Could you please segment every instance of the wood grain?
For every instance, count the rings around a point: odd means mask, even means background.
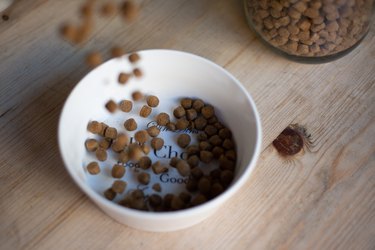
[[[115,18],[97,20],[96,32],[84,47],[73,47],[60,39],[57,32],[59,26],[66,20],[76,21],[80,1],[33,1],[19,0],[9,11],[10,21],[0,21],[0,217],[0,249],[226,249],[375,249],[375,50],[374,19],[370,31],[359,47],[343,58],[330,63],[310,65],[291,62],[273,53],[259,41],[246,24],[241,1],[209,0],[141,1],[142,9],[141,18],[134,23],[127,25]],[[239,79],[255,100],[261,115],[264,134],[261,158],[254,173],[239,192],[212,217],[197,225],[181,231],[166,233],[152,233],[135,230],[115,222],[98,209],[78,188],[69,177],[60,159],[56,139],[58,117],[64,101],[73,87],[89,70],[83,63],[84,54],[93,49],[106,53],[113,44],[121,45],[129,51],[152,48],[164,48],[188,51],[205,57],[225,67]],[[278,155],[271,142],[290,123],[303,124],[312,135],[313,147],[291,160],[285,160]]]

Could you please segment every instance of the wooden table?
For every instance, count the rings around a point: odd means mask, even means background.
[[[241,1],[205,0],[143,1],[140,19],[131,24],[126,24],[117,18],[99,19],[95,33],[84,47],[73,47],[59,37],[57,31],[62,22],[76,18],[80,1],[19,0],[8,12],[9,21],[0,21],[0,181],[1,192],[0,215],[0,249],[250,249],[375,249],[375,43],[374,20],[372,29],[360,46],[343,58],[326,64],[311,65],[292,62],[273,53],[257,39],[246,23]],[[69,177],[60,158],[56,138],[57,124],[61,108],[71,89],[90,70],[83,62],[85,53],[95,49],[104,53],[113,44],[121,45],[128,51],[155,48],[177,49],[201,55],[223,66],[239,79],[254,98],[261,115],[264,133],[261,157],[254,173],[241,190],[213,216],[198,225],[181,231],[166,233],[152,233],[135,230],[114,221],[95,206],[78,188]],[[291,123],[303,124],[312,136],[315,147],[290,161],[279,156],[271,142]]]

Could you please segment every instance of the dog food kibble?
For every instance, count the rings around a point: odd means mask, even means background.
[[[204,141],[208,140],[208,137],[206,133],[204,131],[203,133],[199,133],[197,137],[198,141]]]
[[[232,136],[231,131],[227,128],[222,128],[221,130],[220,128],[218,135],[219,133],[219,136],[223,139],[230,139]]]
[[[122,100],[119,105],[120,110],[124,112],[128,112],[127,113],[131,111],[133,106],[133,103],[129,100]]]
[[[225,152],[225,157],[229,159],[230,160],[235,161],[237,157],[236,154],[235,150],[231,149],[233,150],[229,150]]]
[[[221,184],[224,186],[228,186],[232,181],[234,177],[234,175],[232,171],[228,170],[223,170],[221,173],[220,178]]]
[[[127,135],[120,133],[122,134],[119,134],[114,142],[113,142],[111,146],[113,151],[118,153],[124,150],[126,145],[127,145],[128,141],[128,139]]]
[[[211,151],[213,147],[210,143],[211,142],[206,141],[202,141],[200,142],[199,143],[199,149],[202,150]]]
[[[123,73],[120,73],[118,77],[118,81],[120,84],[124,84],[127,83],[131,76],[130,74],[122,72]]]
[[[142,173],[138,174],[137,178],[139,182],[140,183],[144,185],[145,185],[149,184],[150,180],[150,174],[149,174],[145,172],[140,172]]]
[[[86,58],[86,62],[89,66],[93,68],[101,64],[102,62],[102,57],[100,53],[96,52],[92,52],[88,54]]]
[[[111,57],[115,57],[114,58],[123,56],[125,53],[124,49],[118,46],[115,46],[110,49],[110,53]]]
[[[192,106],[193,100],[189,98],[183,98],[180,103],[181,103],[181,106],[185,109],[190,109]]]
[[[199,154],[200,148],[199,150],[199,146],[195,145],[191,145],[186,148],[186,153],[187,151],[188,156],[196,155]]]
[[[188,163],[184,160],[181,160],[177,162],[176,168],[181,176],[186,176],[190,175],[190,167]]]
[[[217,132],[217,128],[215,126],[211,125],[207,125],[204,130],[205,132],[208,136],[212,136],[216,134]]]
[[[186,112],[184,108],[182,106],[178,106],[178,107],[174,109],[173,114],[176,118],[180,118],[184,116],[185,116]]]
[[[141,109],[139,114],[140,116],[145,118],[149,116],[151,114],[152,110],[153,109],[146,105],[143,105]]]
[[[234,144],[232,140],[230,139],[225,139],[222,144],[223,148],[227,149],[230,150],[228,149],[232,149],[234,148]]]
[[[135,68],[133,71],[133,75],[138,78],[142,77],[143,75],[142,71],[138,68]]]
[[[213,145],[214,146],[220,146],[222,144],[222,140],[219,135],[214,135],[209,138],[209,143]]]
[[[133,131],[137,129],[137,125],[136,121],[132,118],[131,118],[127,120],[126,120],[124,124],[125,129],[129,131]]]
[[[174,196],[171,201],[171,205],[170,206],[172,210],[178,210],[183,209],[185,205],[184,201],[180,198],[176,196]]]
[[[146,144],[142,144],[141,147],[141,149],[145,155],[148,155],[149,154],[151,150],[150,146]]]
[[[196,168],[191,169],[191,175],[194,179],[198,180],[203,176],[203,172],[200,168],[196,167]]]
[[[158,114],[156,118],[156,120],[157,124],[161,126],[165,126],[170,122],[170,118],[168,114],[163,112],[159,114]]]
[[[192,121],[196,119],[198,115],[196,110],[194,109],[189,109],[187,110],[186,111],[186,116],[187,120]]]
[[[187,160],[187,161],[190,166],[190,167],[194,168],[198,166],[199,165],[199,161],[200,161],[198,156],[196,155],[191,155],[193,156],[189,156]]]
[[[180,134],[177,139],[177,143],[181,148],[185,148],[190,144],[191,140],[190,136],[187,134]]]
[[[114,191],[110,188],[111,189],[107,189],[104,193],[105,198],[107,198],[109,200],[113,200],[116,196],[116,192]]]
[[[220,169],[225,170],[229,170],[234,171],[235,166],[235,162],[230,160],[223,155],[222,154],[219,158],[219,163]]]
[[[216,146],[212,149],[213,156],[216,158],[220,158],[219,157],[224,154],[224,149],[222,147]]]
[[[117,132],[116,128],[110,127],[108,127],[105,131],[104,136],[107,138],[111,139],[115,139],[117,136]]]
[[[168,122],[170,123],[167,123],[166,127],[167,127],[169,131],[175,132],[177,128],[176,129],[176,124],[172,122]]]
[[[99,146],[99,144],[97,140],[95,139],[87,139],[85,142],[85,146],[87,150],[91,152],[95,152],[96,150]]]
[[[224,190],[223,186],[219,183],[216,183],[212,184],[210,192],[210,195],[212,198],[216,197],[221,194]]]
[[[152,163],[151,159],[147,156],[142,156],[144,157],[141,157],[138,163],[140,168],[145,169],[145,170],[150,168]]]
[[[128,58],[131,63],[135,63],[139,61],[140,59],[140,57],[138,53],[133,53],[131,54],[130,54]]]
[[[200,151],[200,160],[205,163],[210,163],[212,161],[213,157],[213,153],[209,151]]]
[[[119,180],[115,180],[112,185],[111,189],[116,193],[119,193],[120,194],[124,192],[126,188],[127,184],[125,181]]]
[[[157,107],[159,104],[159,98],[153,95],[149,95],[146,100],[148,106],[153,107]]]
[[[141,130],[136,132],[134,137],[136,141],[140,143],[141,144],[145,143],[146,142],[148,138],[148,134],[146,130]]]
[[[99,143],[99,147],[103,149],[107,149],[111,147],[112,141],[112,139],[108,138],[103,138]]]
[[[120,7],[120,10],[123,17],[126,21],[130,21],[130,22],[135,20],[138,16],[139,12],[138,6],[136,5],[131,1],[124,1]]]
[[[131,143],[133,144],[129,145],[128,150],[129,158],[134,161],[139,161],[142,156],[144,155],[142,150],[140,146],[136,143]]]
[[[159,135],[160,131],[160,129],[156,126],[152,126],[147,129],[148,134],[152,137],[155,137]]]
[[[90,162],[87,166],[87,171],[92,175],[96,175],[100,173],[100,168],[97,162]]]
[[[180,158],[176,157],[172,157],[170,160],[169,165],[173,167],[176,167],[178,162],[180,161]]]
[[[152,194],[148,199],[150,206],[154,208],[158,207],[162,205],[163,200],[161,196],[156,194]]]
[[[215,114],[214,108],[212,106],[206,105],[208,106],[204,106],[201,110],[201,114],[202,114],[204,118],[208,119],[214,116]]]
[[[203,177],[200,178],[198,182],[198,189],[201,193],[205,195],[209,194],[211,187],[211,182],[208,178],[203,176]]]
[[[199,130],[203,130],[207,124],[208,123],[206,119],[203,117],[199,117],[195,119],[194,122],[195,128]]]
[[[176,123],[176,128],[179,130],[183,130],[187,128],[188,128],[189,124],[189,121],[184,118],[181,118],[177,120]]]
[[[93,121],[89,123],[87,127],[88,131],[89,131],[94,134],[99,134],[102,130],[102,124],[96,121]]]
[[[127,163],[129,160],[129,155],[127,151],[121,151],[118,157],[119,162],[123,163]]]
[[[265,1],[248,0],[247,5],[249,18],[257,32],[269,43],[273,46],[291,55],[310,57],[318,57],[330,55],[343,51],[351,47],[361,40],[368,31],[372,0],[354,1],[346,1],[308,0],[279,1],[275,0]]]
[[[160,174],[168,171],[168,168],[164,166],[158,161],[154,163],[154,165],[153,163],[151,167],[154,173],[156,174]]]
[[[207,201],[207,199],[203,194],[199,194],[194,198],[192,199],[191,204],[192,206],[196,206],[202,204]]]
[[[154,137],[153,139],[152,137],[151,143],[151,147],[156,150],[159,150],[163,148],[164,144],[164,140],[162,138]]]
[[[132,94],[132,99],[135,101],[139,101],[143,99],[144,97],[144,95],[139,91],[134,91]]]
[[[157,192],[161,192],[161,187],[159,183],[155,183],[152,187],[153,190]]]
[[[109,100],[105,105],[106,108],[110,113],[114,113],[117,109],[117,105],[113,100]]]
[[[103,17],[110,17],[115,15],[117,10],[116,6],[114,2],[106,2],[105,4],[104,2],[100,9],[100,12]]]
[[[192,108],[196,110],[196,111],[200,113],[202,108],[203,108],[205,104],[204,103],[201,99],[198,99],[194,100],[192,104]]]
[[[122,178],[125,174],[126,171],[124,166],[117,164],[115,164],[112,168],[112,169],[111,173],[113,178]]]
[[[95,152],[96,158],[100,161],[106,161],[107,159],[107,153],[105,149],[99,147]]]
[[[192,197],[191,194],[190,194],[186,192],[182,192],[177,196],[186,204],[188,204],[190,201]]]

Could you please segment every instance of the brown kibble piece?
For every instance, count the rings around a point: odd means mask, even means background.
[[[141,144],[145,143],[146,142],[148,138],[148,134],[146,130],[139,130],[141,131],[137,131],[134,136],[135,140]]]
[[[105,198],[109,200],[113,200],[115,198],[116,194],[116,192],[115,192],[110,188],[108,189],[107,189],[104,193]]]
[[[221,130],[220,128],[218,135],[219,133],[219,136],[223,139],[229,139],[233,136],[232,135],[231,131],[227,128],[222,128]]]
[[[129,160],[129,156],[128,152],[124,151],[120,152],[120,153],[118,158],[119,162],[123,163],[127,163]]]
[[[186,153],[187,151],[188,156],[195,155],[199,154],[200,149],[199,148],[197,145],[191,145],[186,148]]]
[[[142,77],[143,75],[142,71],[138,68],[134,68],[136,69],[133,69],[133,75],[138,78]]]
[[[221,173],[220,177],[220,181],[223,186],[225,187],[229,186],[232,181],[234,177],[234,175],[232,171],[228,170],[223,170]]]
[[[145,144],[141,145],[141,148],[144,153],[144,154],[148,155],[150,153],[151,149],[149,145]]]
[[[103,4],[100,9],[100,12],[103,17],[110,17],[115,15],[117,10],[115,3],[111,1],[103,3]]]
[[[216,146],[212,149],[213,156],[216,158],[220,158],[219,157],[224,154],[224,149],[222,147]]]
[[[132,118],[131,118],[127,120],[126,120],[124,124],[125,129],[129,131],[133,131],[137,129],[137,125],[136,121]]]
[[[111,146],[112,142],[112,139],[108,138],[103,138],[99,143],[99,147],[103,149],[107,149]]]
[[[196,167],[197,168],[193,168],[191,171],[191,175],[194,179],[198,180],[203,176],[203,172],[200,168]]]
[[[175,132],[176,130],[176,124],[172,122],[170,122],[165,126],[167,127],[169,131]]]
[[[94,134],[99,134],[102,130],[102,124],[96,121],[93,121],[89,123],[87,127],[88,131],[89,131]]]
[[[205,195],[209,194],[211,187],[211,181],[206,177],[202,177],[198,182],[198,189],[201,193]]]
[[[159,104],[159,99],[158,97],[153,95],[149,95],[146,100],[148,106],[153,107],[157,107]]]
[[[223,155],[221,155],[219,159],[219,163],[220,169],[225,170],[229,170],[234,171],[235,167],[235,162],[230,160]]]
[[[181,160],[177,162],[176,168],[181,176],[186,176],[190,175],[190,167],[188,163],[184,160]]]
[[[186,184],[186,189],[191,192],[193,192],[197,190],[198,186],[198,181],[194,179],[188,179],[188,180]]]
[[[225,152],[225,157],[229,159],[229,160],[236,161],[237,156],[236,155],[236,151],[234,150],[229,150]]]
[[[74,42],[76,38],[78,32],[76,27],[71,24],[63,24],[60,29],[60,34],[61,32],[62,37],[70,42]]]
[[[96,175],[100,173],[100,168],[98,163],[96,162],[90,162],[87,166],[87,171],[92,175]]]
[[[194,100],[192,104],[192,108],[196,110],[197,112],[201,112],[201,110],[204,106],[205,105],[203,101],[201,99],[198,99]]]
[[[176,167],[178,162],[181,160],[180,158],[176,157],[172,157],[170,160],[169,165],[173,167]]]
[[[88,54],[86,58],[86,62],[89,66],[93,68],[101,64],[102,62],[102,57],[100,53],[98,52],[92,52]]]
[[[131,76],[131,75],[127,73],[121,72],[118,77],[118,81],[120,84],[124,84],[127,83]]]
[[[96,150],[99,146],[99,144],[97,140],[95,139],[87,139],[85,142],[85,146],[88,151],[92,152],[96,151]]]
[[[139,101],[143,99],[144,97],[144,95],[139,91],[134,91],[132,94],[132,99],[135,101]]]
[[[124,112],[128,112],[127,113],[131,111],[133,106],[133,103],[129,100],[122,100],[119,105],[120,110]]]
[[[135,63],[139,61],[140,59],[140,57],[138,53],[133,53],[129,55],[129,58],[128,58],[131,63]]]
[[[180,198],[176,196],[174,196],[171,201],[171,205],[170,206],[172,210],[179,210],[184,208],[185,206],[185,205],[184,201]]]
[[[213,147],[208,141],[202,141],[200,142],[199,143],[199,149],[202,150],[211,151]]]
[[[190,202],[191,198],[191,194],[190,194],[186,192],[182,192],[177,196],[186,204],[188,204]]]
[[[111,57],[120,57],[124,55],[125,53],[124,49],[118,46],[113,46],[115,47],[112,47],[110,51]]]
[[[102,148],[98,148],[95,153],[96,154],[96,158],[100,161],[104,161],[107,160],[107,154],[106,150]]]
[[[186,116],[187,120],[192,121],[196,119],[198,115],[196,110],[194,109],[189,109],[187,110],[186,111]]]
[[[156,194],[151,194],[153,195],[149,196],[148,200],[151,207],[156,208],[162,205],[163,200],[161,196]]]
[[[100,135],[104,137],[105,135],[105,133],[107,129],[109,126],[106,124],[102,122],[101,125],[101,132],[100,130],[99,135]]]
[[[127,183],[125,181],[119,180],[115,180],[112,185],[112,188],[111,189],[115,192],[120,194],[124,192],[127,186]]]
[[[207,119],[208,119],[214,116],[215,114],[214,108],[212,106],[208,105],[204,107],[203,107],[201,111],[202,115]]]
[[[164,140],[162,138],[154,137],[153,139],[152,137],[151,143],[151,147],[156,150],[159,150],[163,148],[164,144]]]
[[[210,137],[209,140],[210,144],[212,144],[214,146],[220,146],[222,143],[223,142],[220,136],[218,135],[214,135]]]
[[[145,169],[145,170],[150,168],[152,163],[151,159],[147,156],[143,156],[143,158],[142,156],[138,163],[140,168]]]
[[[156,121],[158,125],[165,126],[170,122],[170,118],[168,114],[163,112],[159,114],[158,114],[156,118]]]
[[[161,192],[162,188],[161,190],[161,187],[159,183],[155,183],[152,187],[153,190],[157,192]]]
[[[218,129],[214,126],[209,124],[209,125],[206,126],[204,130],[207,135],[209,136],[213,136],[213,135],[217,134]]]
[[[210,195],[212,198],[216,197],[225,191],[224,190],[224,189],[220,183],[215,183],[211,186]]]
[[[191,140],[190,136],[187,134],[180,134],[177,139],[177,143],[181,148],[185,148],[190,144]]]
[[[176,123],[176,128],[179,130],[183,130],[187,128],[188,128],[189,124],[189,120],[188,122],[185,118],[181,118],[177,120]]]
[[[122,133],[119,133],[115,141],[112,144],[112,149],[116,152],[120,152],[124,149],[128,142],[128,136]]]
[[[122,15],[125,20],[131,22],[135,20],[138,17],[139,13],[139,9],[137,5],[136,5],[131,1],[124,1],[122,5],[120,6],[120,10]]]
[[[186,111],[182,106],[178,106],[178,107],[174,109],[173,114],[176,118],[180,118],[184,116],[185,116],[186,112]]]
[[[234,148],[234,144],[232,140],[230,139],[226,139],[224,140],[222,145],[224,149],[229,149],[227,150],[232,149]]]
[[[113,178],[122,178],[125,174],[126,170],[124,166],[117,164],[115,164],[112,168],[111,174]]]
[[[142,150],[139,144],[135,143],[133,143],[129,145],[128,150],[129,158],[134,161],[139,161],[142,156],[144,155]]]
[[[181,103],[181,106],[185,109],[190,109],[192,106],[193,100],[189,98],[183,98],[180,103]]]
[[[142,172],[138,174],[137,178],[138,182],[144,185],[148,185],[150,181],[150,174],[149,174],[145,172]]]
[[[206,133],[204,132],[200,133],[199,133],[197,137],[198,141],[204,141],[208,140],[208,137]]]
[[[140,116],[145,118],[147,117],[151,114],[152,110],[152,108],[148,107],[150,106],[144,105],[143,106],[141,109],[139,115],[140,113]]]
[[[213,157],[213,153],[209,151],[200,151],[200,160],[205,163],[210,163],[212,161]]]
[[[152,126],[147,129],[148,134],[152,137],[155,137],[159,135],[160,131],[160,129],[156,126]]]
[[[105,131],[104,137],[105,135],[105,137],[113,140],[114,138],[115,140],[117,136],[117,132],[116,128],[110,127],[108,127]]]
[[[210,171],[210,174],[211,180],[216,180],[220,179],[221,171],[222,170],[215,168],[217,169],[212,169],[214,170]]]
[[[198,156],[196,155],[191,155],[193,156],[189,156],[187,160],[187,161],[190,166],[190,167],[194,168],[198,166],[199,165],[199,161],[200,161]]]
[[[199,117],[194,120],[195,128],[199,130],[203,130],[207,124],[208,123],[206,119],[203,117]]]
[[[154,165],[153,163],[151,167],[154,173],[156,174],[160,174],[168,171],[168,168],[162,165],[161,164],[158,160],[156,163],[155,161]]]
[[[204,203],[208,200],[207,199],[203,194],[199,194],[194,198],[192,199],[191,204],[192,206],[196,206]]]

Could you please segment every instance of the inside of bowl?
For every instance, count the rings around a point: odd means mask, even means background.
[[[119,132],[126,132],[131,138],[134,133],[126,131],[123,124],[126,119],[132,118],[136,119],[139,129],[145,129],[152,125],[152,120],[158,113],[163,112],[169,113],[173,117],[173,109],[178,106],[180,99],[184,97],[199,98],[214,106],[216,114],[223,123],[231,129],[236,144],[237,156],[237,162],[234,182],[238,180],[248,169],[249,164],[254,154],[257,141],[257,125],[255,112],[247,95],[236,80],[221,68],[206,60],[186,53],[154,50],[140,52],[142,60],[136,65],[130,64],[126,57],[111,60],[90,73],[78,84],[69,97],[64,107],[60,121],[59,138],[62,155],[70,173],[80,185],[87,186],[99,194],[110,187],[114,180],[111,176],[111,167],[118,161],[114,155],[109,155],[108,160],[100,164],[102,171],[100,175],[89,175],[85,167],[90,162],[96,160],[95,155],[86,151],[84,144],[86,139],[97,137],[87,131],[87,125],[90,121],[95,120],[106,123],[110,126],[117,128]],[[150,187],[155,183],[160,183],[162,187],[162,194],[179,192],[185,190],[186,177],[181,177],[173,167],[169,172],[162,175],[153,175],[149,185],[143,186],[136,181],[136,174],[140,171],[135,164],[129,162],[126,166],[127,171],[124,178],[128,183],[128,189],[142,189],[149,193],[154,191]],[[131,99],[131,95],[135,90],[158,96],[160,100],[159,106],[153,110],[149,118],[142,118],[137,114],[144,102],[135,103],[131,114],[118,111],[111,115],[104,107],[107,100],[113,100],[117,102],[124,99]],[[158,160],[167,165],[170,158],[174,156],[183,157],[184,151],[176,145],[177,132],[162,131],[162,136],[165,141],[164,149],[156,152],[151,151],[150,158],[154,161]],[[134,67],[138,67],[145,73],[142,78],[130,80],[127,84],[123,85],[118,84],[117,79],[119,72],[130,72]],[[195,138],[194,131],[185,131]]]

